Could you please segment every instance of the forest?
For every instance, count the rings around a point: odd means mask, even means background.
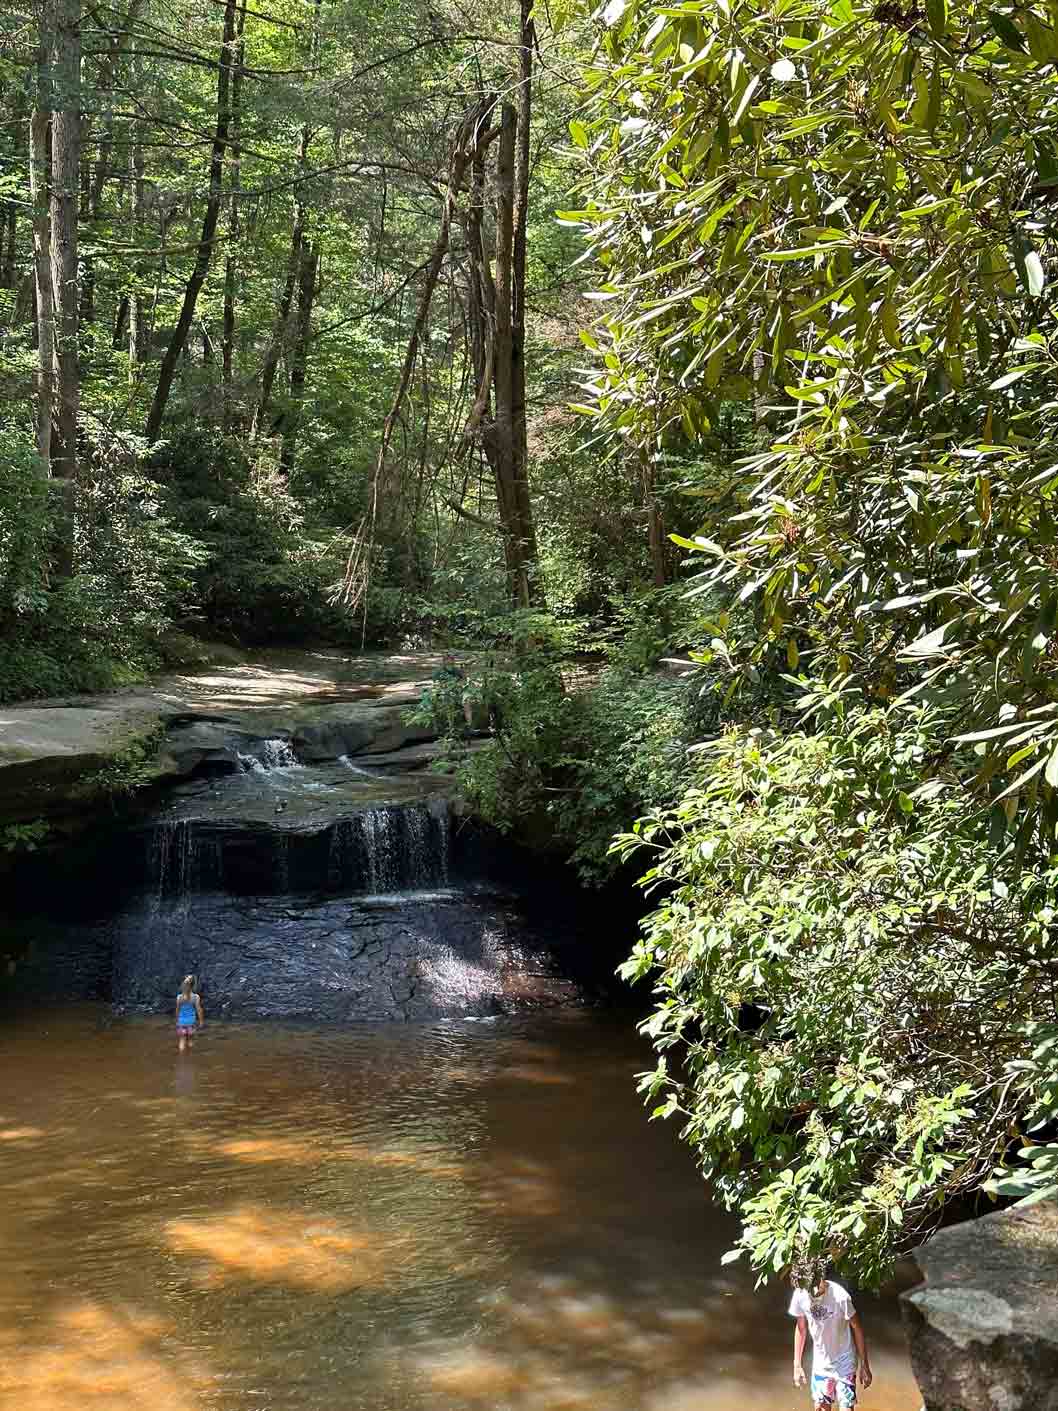
[[[498,724],[490,747],[466,754],[459,702],[432,697],[470,805],[503,831],[532,827],[590,883],[640,876],[650,910],[624,973],[651,1001],[657,1069],[641,1081],[651,1112],[676,1122],[715,1194],[742,1218],[738,1256],[765,1278],[820,1250],[861,1282],[876,1283],[953,1208],[1048,1194],[1058,1179],[1058,413],[1053,282],[1058,266],[1058,6],[949,0],[610,0],[597,9],[567,0],[120,0],[25,0],[0,18],[0,702],[109,689],[231,646],[329,642],[343,649],[457,647],[470,653],[468,689]],[[676,679],[658,665],[676,654],[694,668]]]

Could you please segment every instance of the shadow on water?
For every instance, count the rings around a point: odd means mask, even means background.
[[[0,1034],[0,1242],[5,1266],[0,1288],[0,1411],[148,1411],[476,1411],[574,1411],[785,1411],[803,1403],[789,1383],[790,1335],[782,1288],[756,1292],[740,1266],[719,1266],[733,1226],[712,1207],[671,1130],[645,1122],[632,1079],[647,1057],[623,1018],[582,1011],[475,1022],[320,1031],[269,1026],[209,1025],[189,1058],[178,1059],[168,1024],[153,1019],[100,1024],[101,1011],[86,1006],[15,1023]],[[902,1349],[892,1300],[866,1300],[861,1305],[874,1348],[877,1384],[863,1399],[864,1411],[917,1411],[919,1402]]]

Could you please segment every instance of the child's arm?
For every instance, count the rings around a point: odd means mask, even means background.
[[[179,994],[176,998],[174,1009],[174,1018],[178,1020],[180,1011],[181,997]]]
[[[802,1315],[797,1318],[794,1332],[793,1375],[794,1385],[800,1387],[805,1385],[806,1378],[803,1366],[803,1358],[807,1340],[807,1319]]]
[[[850,1326],[859,1360],[859,1375],[862,1386],[866,1388],[871,1385],[873,1378],[870,1366],[864,1331],[858,1315],[854,1314],[850,1322]]]
[[[195,1004],[198,1021],[200,1027],[204,1025],[204,1014],[200,996],[196,992],[195,1000]]]

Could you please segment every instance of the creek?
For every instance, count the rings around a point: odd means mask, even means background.
[[[27,858],[7,890],[5,1023],[0,1029],[0,1356],[0,1411],[637,1411],[782,1411],[807,1403],[789,1384],[791,1330],[782,1287],[757,1291],[741,1265],[720,1266],[734,1225],[715,1209],[671,1127],[647,1122],[634,1082],[651,1057],[607,981],[628,940],[629,921],[458,816],[435,777],[385,775],[378,755],[301,762],[286,735],[226,746],[224,775],[201,771],[174,788],[155,814],[132,823],[98,821],[63,857]],[[877,1378],[863,1411],[918,1411],[894,1299],[862,1299]],[[171,1022],[174,993],[184,972],[197,973],[208,1020],[190,1055],[178,1056]]]
[[[646,1122],[632,1079],[648,1058],[624,1014],[582,1008],[484,1020],[345,1028],[208,1022],[190,1057],[179,1059],[167,1017],[114,1020],[106,1007],[82,1005],[35,1013],[0,1030],[0,1194],[2,1411],[201,1411],[739,1411],[785,1411],[804,1402],[789,1384],[790,1334],[781,1288],[755,1292],[745,1271],[717,1262],[731,1239],[732,1224],[712,1207],[670,1128]],[[867,1411],[918,1411],[892,1302],[865,1298],[860,1305],[872,1343],[877,1383],[862,1402]]]

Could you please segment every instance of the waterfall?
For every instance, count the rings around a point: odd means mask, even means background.
[[[273,770],[298,766],[298,759],[288,739],[281,738],[271,738],[260,741],[259,753],[248,753],[238,752],[237,756],[242,772],[262,773]]]
[[[167,896],[184,899],[204,883],[219,883],[222,872],[222,856],[219,841],[213,837],[203,837],[190,819],[174,819],[157,823],[151,833],[148,854],[148,873],[156,902]]]
[[[377,781],[380,776],[378,771],[365,768],[353,762],[348,755],[343,754],[338,757],[338,763],[350,772],[359,777]]]
[[[274,853],[275,877],[275,890],[281,894],[289,891],[290,883],[290,862],[289,835],[283,833],[275,836],[273,845]]]
[[[358,810],[317,831],[266,826],[248,831],[206,818],[179,818],[156,822],[147,839],[147,890],[157,903],[176,900],[185,904],[194,893],[221,890],[243,895],[325,891],[333,893],[383,895],[441,888],[449,884],[450,821],[447,800],[437,799],[405,804],[390,803]]]
[[[327,863],[327,888],[381,894],[448,884],[449,821],[447,801],[436,800],[426,804],[388,805],[361,811],[332,825]]]

